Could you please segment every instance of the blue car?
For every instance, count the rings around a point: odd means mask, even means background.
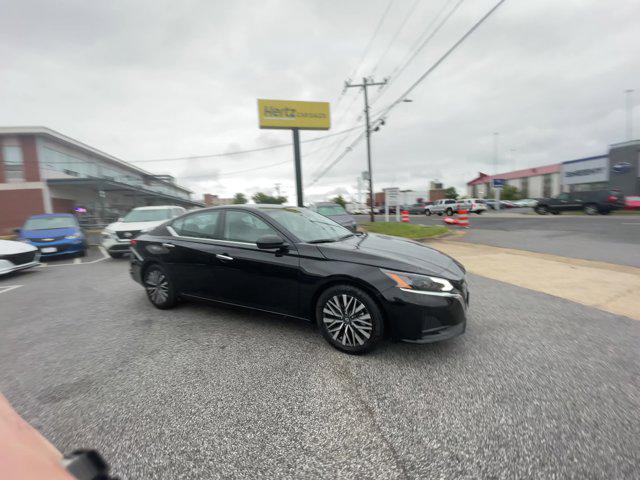
[[[42,214],[32,216],[27,220],[22,228],[18,230],[19,236],[19,240],[37,247],[43,257],[74,254],[80,256],[85,256],[87,247],[86,239],[81,229],[75,216],[70,214]]]

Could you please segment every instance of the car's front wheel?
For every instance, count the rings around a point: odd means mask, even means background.
[[[453,210],[451,208],[447,208],[446,213],[447,216],[452,216],[453,214]]]
[[[536,213],[540,214],[541,215],[545,215],[549,213],[549,209],[545,206],[544,205],[540,205],[535,208]]]
[[[316,305],[316,321],[324,337],[331,345],[337,349],[350,354],[361,354],[372,350],[382,339],[384,332],[384,321],[380,310],[373,299],[362,289],[349,285],[336,285],[328,289],[321,294]]]
[[[597,205],[593,204],[588,204],[584,206],[584,212],[588,215],[595,215],[599,213]]]
[[[176,303],[176,297],[174,285],[165,269],[159,265],[152,265],[144,271],[143,283],[149,300],[156,308],[163,309],[168,309],[173,307]]]
[[[427,216],[431,216],[432,214],[432,212],[428,209],[425,210],[425,215]]]

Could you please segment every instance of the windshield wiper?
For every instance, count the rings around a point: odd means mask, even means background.
[[[342,240],[356,236],[354,235],[356,234],[350,233],[346,235],[340,237],[339,240]]]
[[[336,240],[334,239],[316,239],[314,240],[313,240],[306,242],[312,244],[323,243],[329,243],[336,242]]]

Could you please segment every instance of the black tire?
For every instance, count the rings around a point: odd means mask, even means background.
[[[77,253],[77,257],[84,258],[82,257],[86,257],[86,249],[84,249],[82,250]]]
[[[330,287],[321,294],[317,301],[315,311],[317,325],[326,341],[338,350],[350,354],[363,354],[372,350],[379,344],[384,334],[384,321],[382,313],[373,299],[362,289],[349,285],[344,284]]]
[[[482,214],[482,210],[477,210],[475,213],[478,215],[481,215]]]
[[[536,206],[535,211],[537,213],[540,215],[545,215],[549,213],[549,209],[544,205],[538,205],[540,206]]]
[[[599,211],[597,205],[592,203],[590,203],[584,205],[583,209],[586,215],[595,215],[599,213]]]
[[[123,253],[115,252],[108,252],[109,256],[114,259],[122,258],[123,254],[124,255]]]
[[[452,216],[453,214],[453,210],[451,208],[447,208],[446,211],[446,215],[448,216]]]
[[[431,216],[432,214],[432,212],[428,209],[425,210],[425,215],[427,216]]]
[[[157,309],[168,309],[175,306],[177,299],[174,284],[166,270],[158,264],[154,264],[145,269],[143,273],[143,285],[149,300]]]

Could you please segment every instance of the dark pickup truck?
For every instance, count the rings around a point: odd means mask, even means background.
[[[562,193],[556,197],[539,199],[535,211],[539,214],[544,215],[549,213],[554,214],[558,214],[565,211],[583,211],[587,214],[592,215],[599,214],[607,214],[614,210],[620,209],[624,208],[625,204],[624,198],[619,191],[613,190],[597,190],[595,191],[589,191],[566,193]]]

